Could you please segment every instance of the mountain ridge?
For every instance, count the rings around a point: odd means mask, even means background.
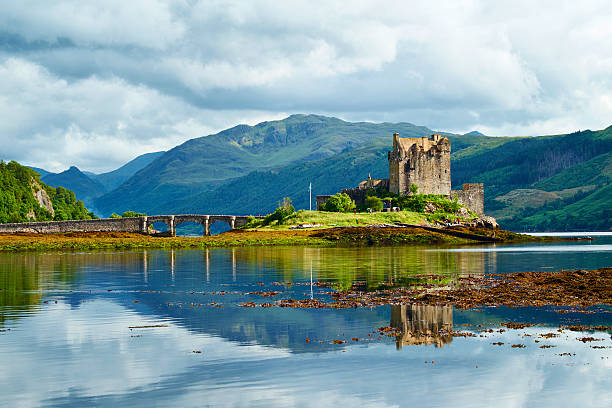
[[[355,147],[370,139],[381,138],[387,133],[399,130],[407,137],[429,136],[432,130],[407,123],[398,124],[361,122],[355,123],[318,115],[308,115],[296,114],[282,120],[263,122],[253,126],[238,125],[215,134],[192,139],[168,151],[139,172],[117,189],[96,200],[96,207],[107,213],[136,208],[148,208],[154,202],[172,201],[175,197],[186,196],[208,190],[254,171],[270,170],[291,164],[322,159]]]

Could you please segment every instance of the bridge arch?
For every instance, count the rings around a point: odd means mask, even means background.
[[[180,226],[186,223],[194,223],[202,226],[203,235],[206,235],[206,217],[208,216],[202,215],[179,215],[174,217],[174,235],[176,235],[176,229]]]
[[[158,223],[162,223],[166,225],[168,229],[167,232],[174,236],[174,229],[173,216],[144,216],[144,232],[148,234],[149,233],[149,229],[153,224]]]

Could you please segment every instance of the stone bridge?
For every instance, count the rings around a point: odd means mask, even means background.
[[[103,219],[37,222],[0,224],[0,233],[37,233],[41,234],[75,232],[126,232],[148,234],[152,234],[151,225],[160,222],[167,225],[170,236],[176,236],[176,227],[185,222],[192,222],[200,224],[204,227],[204,235],[210,235],[210,226],[216,222],[226,222],[232,230],[248,223],[249,216],[225,215],[207,215],[188,214],[184,215],[165,215]]]

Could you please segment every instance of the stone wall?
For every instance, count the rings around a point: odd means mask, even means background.
[[[435,134],[428,138],[402,138],[396,133],[393,140],[393,151],[388,152],[389,168],[389,191],[396,194],[406,195],[410,193],[411,184],[417,185],[419,194],[437,194],[449,196],[451,189],[450,158],[450,141],[445,137]]]
[[[185,222],[195,222],[204,226],[206,235],[210,235],[210,225],[218,221],[226,222],[232,230],[247,223],[249,216],[217,215],[168,215],[102,219],[86,220],[59,221],[0,224],[0,233],[38,233],[42,234],[76,232],[127,232],[148,234],[150,226],[156,222],[161,222],[167,225],[169,230],[169,235],[174,236],[178,225]]]
[[[346,194],[354,201],[357,206],[366,204],[365,203],[365,201],[367,190],[357,189],[359,188],[356,188],[352,189],[342,189],[341,192]]]
[[[107,219],[85,220],[58,221],[0,224],[0,233],[38,233],[42,234],[76,232],[133,232],[137,233],[146,231],[145,230],[143,217],[135,217],[131,218],[115,218]]]
[[[451,193],[451,198],[453,199],[457,198],[458,202],[460,203],[480,216],[484,216],[484,183],[465,183],[462,190],[453,190]]]
[[[317,196],[316,197],[316,209],[317,211],[321,211],[321,208],[327,201],[331,196],[332,195],[319,195]]]

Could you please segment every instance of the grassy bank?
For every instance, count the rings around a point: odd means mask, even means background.
[[[230,231],[222,234],[206,237],[159,237],[130,233],[77,233],[55,234],[0,234],[0,251],[63,250],[119,249],[156,248],[160,249],[233,247],[248,246],[289,245],[308,245],[315,246],[330,245],[327,241],[309,236],[309,232],[305,231],[278,232],[272,231],[250,232],[238,231]]]
[[[427,224],[426,214],[408,211],[393,212],[351,213],[300,210],[290,215],[280,223],[275,221],[265,227],[259,220],[245,227],[251,227],[262,230],[287,230],[293,226],[305,224],[316,225],[321,225],[316,228],[343,227],[362,227],[370,225],[383,224]]]
[[[313,246],[329,246],[356,245],[450,244],[455,245],[491,241],[493,230],[470,228],[455,228],[451,230],[416,228],[394,228],[360,227],[325,228],[310,230],[282,230],[271,227],[259,230],[236,230],[208,237],[158,237],[129,233],[78,233],[56,234],[0,234],[0,251],[63,250],[122,249],[155,248],[165,249],[176,248],[202,248],[260,246],[288,246],[292,245]],[[495,242],[517,242],[550,240],[546,237],[533,237],[497,230],[495,230]]]

